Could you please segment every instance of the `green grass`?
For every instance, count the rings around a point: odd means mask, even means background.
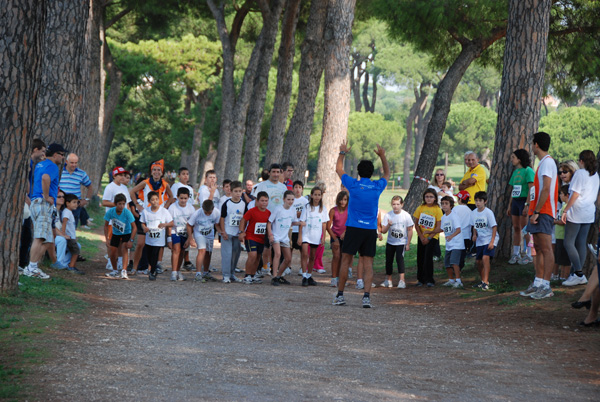
[[[11,400],[24,399],[29,390],[26,384],[30,366],[43,363],[49,356],[48,348],[44,345],[53,341],[51,337],[46,336],[66,321],[68,316],[84,313],[88,305],[81,297],[85,290],[85,285],[53,275],[52,280],[44,281],[23,276],[19,278],[20,284],[18,293],[10,296],[6,295],[0,296],[0,364],[0,400],[6,399]]]

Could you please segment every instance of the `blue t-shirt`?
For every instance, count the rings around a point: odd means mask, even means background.
[[[136,220],[130,210],[126,208],[122,211],[120,215],[116,213],[116,207],[112,207],[105,213],[104,220],[109,222],[112,227],[112,231],[114,235],[119,235],[130,234],[132,231],[131,224]]]
[[[378,204],[380,195],[387,186],[387,180],[383,178],[375,181],[365,178],[358,180],[344,174],[341,179],[342,183],[347,189],[350,194],[348,208],[348,217],[345,226],[366,229],[377,229]]]
[[[42,177],[44,174],[48,174],[51,180],[49,190],[49,196],[53,197],[56,202],[59,184],[60,174],[59,170],[57,166],[53,161],[47,159],[40,162],[35,166],[34,177],[34,182],[32,194],[31,199],[43,198],[42,183]]]

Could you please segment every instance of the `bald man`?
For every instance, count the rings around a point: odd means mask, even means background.
[[[80,205],[73,213],[77,227],[81,215],[87,216],[87,213],[83,209],[88,203],[93,193],[92,183],[86,172],[78,168],[79,157],[74,153],[70,153],[67,157],[64,169],[63,169],[60,181],[60,189],[64,191],[67,194],[75,194],[80,200]],[[82,186],[87,189],[85,198],[82,198]],[[82,218],[82,224],[87,227],[87,219]]]
[[[474,197],[477,192],[486,190],[486,172],[482,165],[480,165],[477,155],[472,151],[465,152],[464,158],[465,164],[468,168],[459,185],[459,191],[467,191],[470,196],[468,205],[471,210],[475,209],[475,201]]]

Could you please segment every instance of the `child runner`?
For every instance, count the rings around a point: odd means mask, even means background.
[[[221,259],[223,282],[227,283],[234,282],[243,282],[235,276],[235,269],[237,266],[241,251],[241,244],[239,238],[240,223],[243,216],[246,204],[242,197],[243,190],[242,183],[238,181],[231,182],[231,198],[224,202],[221,207],[220,227],[222,236],[221,249]]]
[[[127,171],[121,167],[117,167],[112,170],[113,181],[106,186],[103,194],[102,205],[107,213],[109,209],[116,206],[114,202],[114,197],[118,194],[125,194],[128,204],[131,200],[130,193],[126,185],[127,181]],[[120,256],[116,267],[112,266],[109,258],[106,268],[110,270],[114,273],[118,273],[118,269],[122,268],[123,264],[121,257]],[[107,254],[110,250],[110,246],[108,242],[106,244],[107,250]],[[109,230],[109,237],[112,236],[112,231]]]
[[[171,187],[171,190],[174,195],[177,195],[180,188],[187,188],[189,192],[188,205],[193,206],[194,202],[194,191],[193,187],[189,185],[189,179],[190,175],[189,171],[187,167],[181,167],[179,170],[179,182],[174,183]],[[195,269],[189,257],[189,248],[185,250],[184,255],[184,263],[183,268],[189,271]]]
[[[413,217],[418,237],[417,254],[417,277],[418,281],[417,286],[422,286],[425,284],[429,287],[433,287],[435,283],[433,275],[433,255],[436,243],[439,243],[439,234],[441,231],[441,219],[443,214],[438,204],[437,192],[433,189],[427,188],[423,195],[423,203],[414,212]]]
[[[330,286],[337,287],[339,280],[339,274],[341,263],[341,249],[345,235],[347,215],[347,208],[349,199],[349,195],[347,191],[340,191],[336,197],[336,206],[329,211],[329,220],[327,223],[327,231],[330,235],[331,247],[333,256],[332,260],[331,269],[332,280],[331,278]]]
[[[312,273],[315,260],[317,247],[324,242],[323,232],[326,230],[326,225],[329,220],[328,214],[323,206],[321,189],[317,187],[313,187],[310,194],[310,200],[304,209],[301,216],[300,221],[305,223],[305,226],[300,226],[298,238],[298,244],[302,244],[302,263],[303,273],[302,286],[316,286],[317,284],[312,277]]]
[[[308,199],[303,195],[304,185],[302,181],[297,180],[293,184],[293,190],[295,199],[292,207],[296,210],[297,214],[297,218],[299,219],[305,207],[308,203]],[[299,226],[293,226],[292,228],[291,247],[290,251],[292,255],[294,249],[299,250],[301,254],[302,247],[298,243],[298,238]],[[300,266],[298,271],[298,275],[301,276],[303,275],[302,266]],[[284,271],[284,275],[291,274],[291,268]]]
[[[66,240],[67,249],[71,254],[71,259],[67,270],[72,273],[83,274],[85,273],[75,267],[79,253],[80,255],[80,248],[76,239],[76,230],[75,219],[73,213],[73,211],[77,209],[79,205],[79,198],[74,194],[66,194],[62,212],[62,228],[64,236]]]
[[[459,216],[453,212],[454,204],[454,198],[450,196],[444,196],[441,201],[441,208],[444,213],[441,222],[441,226],[445,236],[446,244],[446,248],[444,265],[448,274],[449,280],[441,286],[459,288],[464,288],[460,276],[460,266],[461,259],[464,249],[464,242],[462,234],[461,222]]]
[[[190,240],[187,233],[187,224],[189,219],[196,211],[191,202],[189,202],[191,195],[187,187],[180,187],[177,191],[177,202],[172,204],[168,210],[174,221],[174,227],[171,234],[172,244],[172,253],[171,260],[172,266],[171,281],[183,281],[185,278],[180,270],[184,257],[184,253],[188,255],[188,248],[190,244]]]
[[[109,256],[112,266],[117,266],[117,258],[120,256],[124,262],[128,260],[128,251],[132,246],[132,240],[135,236],[137,231],[133,214],[125,207],[127,202],[125,194],[117,194],[114,199],[116,206],[110,209],[105,213],[104,220],[104,233],[107,244],[110,244]],[[124,265],[121,274],[121,278],[128,279],[127,269]],[[112,226],[112,236],[109,236],[109,232]]]
[[[401,289],[406,288],[405,277],[404,252],[410,250],[410,245],[412,238],[414,224],[410,215],[402,209],[404,203],[402,197],[395,195],[391,201],[392,210],[383,216],[381,233],[388,233],[386,247],[386,279],[381,286],[390,288],[392,287],[393,261],[395,256],[399,274],[399,281],[397,287]]]
[[[231,198],[231,185],[232,181],[228,179],[225,179],[222,184],[223,194],[220,198],[219,201],[218,205],[221,207],[225,202],[227,200]]]
[[[489,277],[491,261],[494,255],[495,247],[498,243],[497,230],[497,225],[494,214],[490,209],[486,207],[487,199],[487,192],[480,191],[475,194],[475,201],[476,209],[471,212],[471,224],[473,227],[473,240],[476,244],[477,253],[476,258],[476,265],[481,277],[481,283],[474,287],[483,290],[489,290]]]
[[[452,210],[452,214],[456,215],[461,225],[461,235],[463,239],[464,249],[461,254],[461,259],[459,265],[461,271],[464,267],[465,259],[467,251],[471,249],[472,243],[471,214],[472,210],[468,206],[470,194],[464,190],[459,192],[456,196],[458,200],[458,204]]]
[[[204,200],[209,200],[213,201],[214,206],[219,204],[220,194],[217,188],[217,178],[215,170],[208,170],[205,174],[205,182],[200,188],[198,192],[198,204],[203,205]]]
[[[273,277],[271,281],[271,285],[278,286],[281,284],[289,285],[291,283],[284,279],[282,275],[284,270],[291,263],[291,257],[289,231],[292,226],[298,225],[298,220],[296,210],[292,207],[294,200],[294,192],[287,190],[283,195],[284,200],[283,205],[279,206],[275,210],[270,216],[267,225],[267,233],[274,252],[273,257]],[[283,260],[280,265],[280,260],[283,254]]]
[[[170,214],[161,204],[159,194],[154,191],[150,191],[145,198],[149,201],[150,206],[142,211],[140,218],[143,230],[146,235],[144,248],[144,252],[147,256],[150,269],[149,280],[153,281],[156,280],[157,268],[160,252],[165,246],[166,242],[171,240],[166,238],[166,228],[175,225]]]
[[[259,255],[264,251],[264,244],[268,220],[271,214],[267,207],[269,203],[269,197],[266,192],[262,191],[256,195],[255,206],[247,211],[244,215],[240,223],[239,232],[239,239],[242,243],[246,239],[248,242],[246,247],[248,255],[245,267],[245,275],[244,284],[262,283],[261,279],[256,277],[256,272],[258,267]]]
[[[191,246],[196,246],[198,250],[196,261],[197,272],[195,276],[195,281],[207,282],[208,281],[217,281],[212,276],[209,271],[210,258],[206,255],[212,253],[214,239],[215,225],[219,225],[221,213],[215,208],[212,200],[207,199],[203,201],[201,208],[194,212],[188,220],[187,227],[188,239],[195,239]],[[217,227],[217,231],[220,233],[221,229]]]

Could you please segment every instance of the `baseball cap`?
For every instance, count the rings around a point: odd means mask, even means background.
[[[464,201],[468,200],[470,198],[470,194],[467,191],[463,190],[456,194],[457,195],[455,196]]]
[[[112,175],[115,176],[117,175],[129,173],[129,172],[122,167],[117,167],[112,170]]]
[[[61,152],[66,153],[67,151],[61,144],[55,143],[51,143],[47,148],[47,152],[50,153],[54,153]]]

